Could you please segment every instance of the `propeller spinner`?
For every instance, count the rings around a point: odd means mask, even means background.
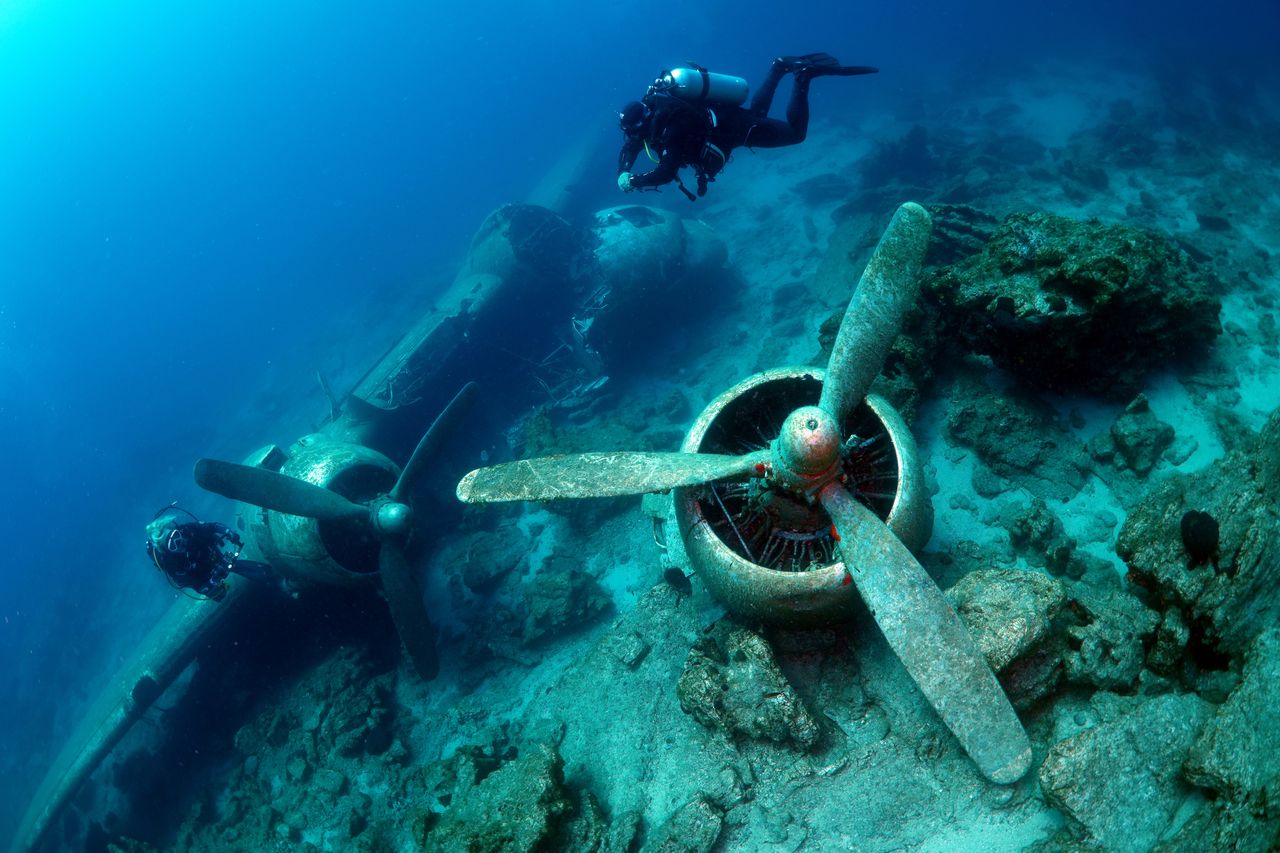
[[[984,775],[1004,785],[1025,775],[1032,761],[1029,740],[1006,696],[959,617],[903,541],[919,546],[928,538],[927,505],[918,484],[913,442],[891,405],[867,393],[916,298],[932,221],[923,207],[909,202],[899,208],[873,254],[847,308],[826,370],[780,370],[754,376],[714,401],[693,426],[682,453],[596,453],[523,460],[469,473],[458,486],[458,498],[467,502],[557,499],[644,493],[676,489],[677,516],[692,561],[712,591],[733,611],[784,621],[846,613],[851,587],[857,590],[905,668]],[[766,448],[734,447],[742,420],[757,415],[764,419],[753,425],[777,436]]]
[[[404,550],[415,523],[409,499],[413,485],[437,450],[445,432],[460,415],[475,387],[473,382],[463,387],[427,430],[398,477],[391,461],[367,447],[323,440],[291,459],[298,473],[321,481],[317,482],[264,468],[205,458],[195,463],[194,480],[204,489],[265,510],[270,522],[270,513],[279,513],[281,536],[266,522],[254,526],[258,542],[279,572],[312,581],[350,583],[368,573],[349,565],[364,562],[368,555],[357,542],[376,548],[376,568],[392,618],[417,672],[428,681],[438,674],[438,658],[430,619]],[[352,550],[339,556],[333,553],[341,548]]]

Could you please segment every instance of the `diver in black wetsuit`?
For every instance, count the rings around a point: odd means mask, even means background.
[[[279,587],[280,583],[268,564],[239,558],[243,544],[239,536],[227,526],[217,522],[201,522],[188,512],[176,506],[170,506],[160,511],[147,526],[147,554],[173,587],[180,589],[189,589],[209,599],[222,600],[228,589],[226,578],[230,572]],[[184,521],[178,513],[187,515],[192,520]]]
[[[830,54],[819,53],[796,57],[784,56],[774,60],[768,74],[747,107],[737,106],[745,97],[745,88],[736,103],[719,103],[706,96],[712,87],[709,78],[715,76],[745,84],[737,78],[724,78],[693,66],[693,72],[701,73],[703,82],[701,98],[691,98],[672,84],[670,72],[659,79],[642,100],[628,103],[618,115],[625,138],[618,163],[618,186],[623,192],[655,188],[672,180],[691,201],[696,198],[679,179],[680,168],[693,167],[697,181],[697,196],[705,195],[707,183],[715,179],[735,147],[774,148],[798,144],[806,138],[809,118],[808,92],[811,79],[822,76],[846,76],[876,73],[876,68],[861,66],[843,66]],[[786,73],[793,74],[793,87],[784,122],[767,116],[778,84]],[[636,174],[630,171],[643,150],[658,164],[652,171]]]

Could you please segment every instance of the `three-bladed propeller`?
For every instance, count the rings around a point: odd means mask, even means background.
[[[365,525],[379,542],[379,575],[392,617],[416,670],[425,680],[435,678],[439,665],[432,625],[420,590],[403,551],[415,518],[409,500],[413,485],[453,422],[457,419],[471,397],[476,384],[470,382],[460,390],[424,434],[390,491],[366,503],[356,503],[324,487],[270,470],[207,458],[198,459],[193,474],[198,485],[209,491],[272,511],[324,521],[342,521]]]
[[[1030,768],[1031,750],[1025,731],[974,641],[938,587],[890,529],[848,491],[841,478],[843,446],[838,427],[866,395],[916,298],[931,227],[930,215],[915,203],[901,205],[873,254],[850,301],[836,339],[818,406],[801,408],[790,414],[768,449],[738,457],[693,453],[588,453],[519,461],[471,472],[458,484],[458,499],[471,503],[611,496],[662,491],[743,476],[762,476],[822,503],[840,536],[841,556],[852,579],[897,657],[985,776],[1000,784],[1016,781]]]

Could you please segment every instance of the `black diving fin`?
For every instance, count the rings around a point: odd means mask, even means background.
[[[878,73],[878,68],[867,66],[844,66],[833,56],[827,53],[814,53],[798,56],[784,56],[779,58],[789,72],[802,74],[811,78],[822,76],[849,76]]]

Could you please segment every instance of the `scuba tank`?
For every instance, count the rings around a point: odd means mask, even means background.
[[[712,103],[739,106],[746,101],[748,90],[747,81],[740,77],[712,72],[691,63],[686,67],[679,67],[664,72],[649,89],[650,93],[659,92],[669,94],[691,103]]]

